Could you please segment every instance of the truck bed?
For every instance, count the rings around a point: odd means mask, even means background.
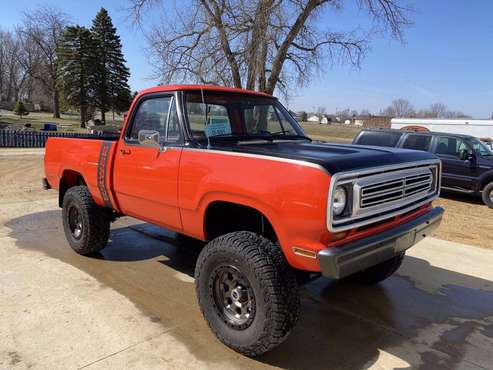
[[[60,179],[64,178],[71,182],[66,185],[74,185],[82,182],[87,185],[95,201],[100,205],[107,206],[111,204],[113,196],[110,191],[111,187],[111,169],[118,138],[114,136],[109,137],[76,138],[49,138],[46,147],[46,152],[44,164],[47,181],[52,188],[59,189],[60,185]],[[77,174],[83,174],[82,178]]]

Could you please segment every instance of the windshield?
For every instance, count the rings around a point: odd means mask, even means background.
[[[293,139],[306,138],[303,131],[299,125],[289,113],[276,99],[242,94],[227,94],[207,91],[186,93],[185,98],[186,113],[191,132],[195,139],[202,140],[209,138],[217,138],[241,140],[255,138],[280,138]]]
[[[477,139],[471,139],[470,143],[472,144],[474,152],[479,154],[481,156],[493,156],[493,151],[486,145],[479,140]]]

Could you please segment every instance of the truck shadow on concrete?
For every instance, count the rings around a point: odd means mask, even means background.
[[[319,278],[301,288],[302,314],[300,322],[286,342],[271,352],[255,359],[234,356],[215,339],[201,318],[196,302],[192,277],[200,246],[178,239],[174,233],[146,224],[123,225],[117,223],[112,231],[110,244],[98,255],[86,257],[75,254],[65,241],[58,211],[47,211],[28,215],[11,220],[6,224],[18,247],[40,252],[84,271],[99,281],[102,286],[114,289],[131,300],[151,321],[180,327],[181,320],[193,320],[197,323],[195,331],[177,330],[169,332],[197,357],[213,366],[235,358],[242,367],[260,368],[263,364],[293,369],[364,368],[383,358],[389,366],[451,369],[457,366],[493,368],[493,285],[491,281],[430,265],[426,260],[408,256],[397,275],[376,286],[365,286],[350,280],[340,281]],[[169,302],[165,299],[170,293],[179,298]],[[163,297],[164,305],[155,297]]]

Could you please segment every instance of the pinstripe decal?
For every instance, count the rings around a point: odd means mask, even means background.
[[[109,156],[110,151],[112,143],[111,141],[103,141],[101,148],[98,162],[97,175],[97,181],[99,190],[105,206],[109,208],[113,208],[112,205],[107,187],[107,167]]]
[[[302,160],[293,159],[263,154],[258,154],[223,150],[205,149],[197,148],[183,147],[182,150],[190,151],[225,155],[241,157],[253,158],[274,161],[288,163],[296,165],[314,168],[319,170],[330,176],[331,174],[324,167],[320,165],[315,163]]]

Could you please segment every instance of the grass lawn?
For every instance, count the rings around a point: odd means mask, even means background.
[[[0,110],[0,123],[9,124],[11,129],[19,129],[23,128],[25,124],[29,123],[33,129],[37,131],[41,129],[44,123],[54,123],[58,125],[58,131],[65,132],[63,131],[74,132],[87,132],[87,130],[80,128],[79,115],[74,115],[62,114],[61,118],[57,119],[52,117],[52,113],[40,112],[30,112],[29,115],[21,118],[10,111]],[[115,117],[115,121],[110,119],[112,113],[107,113],[107,125],[114,126],[121,126],[123,118],[118,116]],[[59,127],[64,124],[63,128]]]
[[[354,137],[360,132],[361,128],[353,126],[339,124],[325,125],[304,122],[301,124],[306,134],[311,138],[315,140],[320,140],[332,142],[343,143],[351,143]]]

